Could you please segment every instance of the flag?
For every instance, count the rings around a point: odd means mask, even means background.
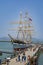
[[[30,21],[33,21],[31,20],[33,19],[29,18]]]

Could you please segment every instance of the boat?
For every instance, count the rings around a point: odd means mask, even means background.
[[[9,34],[7,35],[11,38],[11,42],[13,43],[13,49],[16,50],[20,50],[18,49],[22,50],[31,46],[32,45],[28,45],[33,41],[31,41],[32,37],[31,34],[32,36],[31,32],[34,31],[30,29],[32,28],[31,23],[32,19],[29,17],[28,16],[28,12],[26,12],[24,18],[22,16],[22,13],[20,13],[20,21],[18,22],[12,22],[12,24],[18,24],[19,22],[19,27],[17,29],[9,29],[13,31],[14,30],[14,31],[17,30],[18,30],[17,38],[15,39]],[[23,18],[24,20],[21,19]]]

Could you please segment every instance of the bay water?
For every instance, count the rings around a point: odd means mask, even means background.
[[[0,50],[4,51],[8,51],[12,52],[13,51],[13,47],[12,43],[8,42],[10,43],[6,42],[0,42]],[[2,57],[0,54],[0,59],[2,59],[2,60],[6,58],[11,56],[11,54],[2,53]]]

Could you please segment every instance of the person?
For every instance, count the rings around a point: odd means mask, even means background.
[[[24,54],[24,61],[26,61],[26,56]]]
[[[20,53],[18,56],[18,61],[20,61]]]
[[[0,58],[0,65],[2,65],[1,60]]]
[[[26,57],[24,52],[23,54],[22,59],[22,61],[26,61]]]
[[[30,65],[30,56],[28,54],[27,61],[27,65]]]
[[[10,59],[10,58],[9,56],[6,60],[7,60],[6,63],[7,61],[7,65],[9,65]]]
[[[22,58],[22,62],[24,58],[24,57],[23,55]]]

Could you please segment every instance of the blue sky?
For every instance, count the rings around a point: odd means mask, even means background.
[[[14,21],[19,19],[19,14],[21,10],[23,13],[24,14],[27,10],[29,14],[32,18],[32,23],[34,27],[35,31],[35,37],[41,39],[43,39],[43,0],[0,0],[0,37],[1,37],[5,36],[3,37],[8,36],[8,32],[9,33],[15,33],[10,31],[10,32],[7,30],[11,27],[13,26],[9,24],[11,21]]]

